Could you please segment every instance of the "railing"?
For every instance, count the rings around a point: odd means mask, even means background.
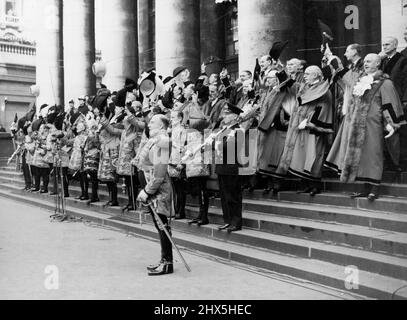
[[[0,52],[15,54],[25,55],[34,56],[36,55],[36,49],[34,46],[24,45],[16,43],[12,43],[0,41]]]

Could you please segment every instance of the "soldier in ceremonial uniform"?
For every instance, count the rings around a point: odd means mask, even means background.
[[[144,172],[147,182],[146,187],[138,194],[138,201],[145,203],[148,201],[153,204],[158,215],[169,233],[171,234],[171,229],[168,222],[172,215],[172,187],[170,178],[168,173],[169,149],[170,142],[167,131],[169,124],[168,118],[163,115],[155,115],[148,124],[150,137],[140,153],[140,167]],[[152,215],[154,223],[158,231],[161,245],[161,261],[156,265],[151,265],[147,267],[149,276],[161,275],[173,273],[173,258],[172,245],[163,230],[160,230],[154,215]]]
[[[87,139],[88,138],[86,124],[84,116],[80,116],[74,125],[77,135],[74,140],[72,152],[69,164],[69,169],[73,171],[74,178],[78,178],[80,183],[81,191],[81,195],[76,198],[78,200],[89,200],[87,180],[85,176],[84,167],[84,150]]]
[[[102,182],[106,182],[109,192],[109,200],[106,204],[106,206],[116,207],[119,206],[117,195],[118,192],[117,187],[117,180],[118,178],[116,168],[119,155],[121,134],[117,132],[112,133],[105,129],[109,124],[115,128],[125,129],[121,122],[125,118],[124,108],[120,107],[114,105],[113,101],[109,97],[108,102],[109,109],[114,107],[114,114],[110,120],[104,118],[101,122],[101,131],[99,135],[101,146],[100,160],[98,172],[98,179]]]
[[[242,180],[239,174],[239,156],[241,153],[241,148],[244,148],[244,141],[239,141],[236,130],[241,130],[240,139],[244,139],[245,134],[238,124],[235,127],[229,128],[215,142],[215,150],[217,150],[216,173],[218,175],[219,189],[222,207],[223,216],[225,225],[218,229],[223,230],[227,229],[229,233],[241,230],[242,226]],[[237,119],[242,110],[230,104],[225,107],[224,116],[219,128],[222,129],[226,126],[231,126]]]
[[[135,108],[142,105],[139,101],[135,101],[133,106],[129,105],[126,108],[126,116],[123,121],[123,129],[115,127],[109,124],[104,125],[104,129],[113,135],[120,136],[120,148],[116,167],[117,173],[120,176],[124,177],[128,196],[128,204],[121,210],[135,210],[133,203],[138,192],[139,182],[137,173],[131,162],[135,157],[140,144],[142,132],[145,130],[145,123],[135,116],[136,113]]]

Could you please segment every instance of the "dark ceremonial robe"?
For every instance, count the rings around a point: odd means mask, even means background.
[[[289,125],[283,153],[279,166],[275,172],[279,175],[285,175],[288,171],[293,174],[305,179],[314,180],[319,180],[321,177],[324,160],[325,151],[327,147],[328,139],[328,135],[333,132],[332,97],[329,88],[329,83],[325,81],[308,86],[304,84],[300,86],[297,96],[298,103],[292,114]],[[308,127],[302,131],[298,127],[304,119],[308,119]]]
[[[388,60],[384,60],[382,63],[381,69],[384,73],[388,74],[390,78],[393,82],[395,88],[399,95],[401,102],[407,102],[407,58],[402,55],[401,53],[397,52],[392,58]]]
[[[352,96],[351,104],[328,156],[326,162],[326,166],[337,171],[341,176],[341,181],[346,182],[362,181],[377,185],[381,182],[383,170],[384,128],[387,123],[391,124],[394,128],[398,128],[406,123],[401,103],[393,83],[379,71],[375,76],[375,81],[371,89],[366,91],[362,97]]]
[[[291,94],[291,90],[278,91],[274,90],[269,90],[263,94],[263,97],[261,101],[261,110],[259,119],[258,134],[258,146],[257,171],[262,174],[270,175],[280,177],[275,172],[280,162],[284,149],[290,116],[296,103],[295,95]]]

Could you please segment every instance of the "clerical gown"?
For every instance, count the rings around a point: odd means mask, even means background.
[[[380,184],[383,172],[384,130],[386,124],[391,124],[394,128],[398,128],[406,123],[401,103],[394,86],[391,80],[384,78],[380,71],[375,76],[375,80],[371,89],[366,91],[362,97],[353,96],[347,113],[325,163],[326,166],[336,171],[341,177],[341,181],[346,182],[362,181],[376,185]]]
[[[329,88],[329,83],[326,81],[310,85],[301,84],[297,96],[298,103],[292,114],[289,125],[283,153],[280,163],[276,171],[279,176],[284,175],[288,172],[305,179],[312,180],[320,180],[322,173],[325,152],[328,144],[328,135],[333,133],[332,97]],[[299,125],[306,119],[308,124],[307,128],[303,130],[299,130]]]

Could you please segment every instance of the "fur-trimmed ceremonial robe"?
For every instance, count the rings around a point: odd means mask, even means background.
[[[301,85],[297,96],[298,104],[291,117],[287,133],[284,150],[279,166],[275,172],[279,175],[285,175],[288,171],[293,174],[302,178],[312,180],[318,180],[321,178],[325,152],[328,141],[328,134],[333,133],[332,97],[329,88],[329,83],[326,81],[314,84],[310,86],[305,84]],[[306,118],[308,125],[304,130],[299,130],[299,126]]]
[[[364,95],[360,97],[353,95],[349,109],[328,156],[326,162],[326,166],[337,171],[341,176],[341,181],[346,182],[362,181],[377,185],[381,182],[383,170],[384,130],[386,124],[391,124],[395,129],[399,128],[406,123],[401,103],[396,90],[391,80],[383,76],[383,72],[379,71],[374,76],[375,81],[370,90],[365,91]]]

